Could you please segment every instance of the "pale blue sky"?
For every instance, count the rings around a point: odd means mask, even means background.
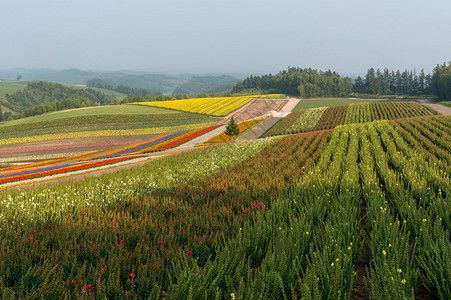
[[[451,60],[451,0],[307,0],[222,0],[76,0],[2,0],[0,7],[0,69],[21,67],[66,69],[71,68],[106,70],[117,70],[122,69],[153,72],[191,73],[222,72],[253,73],[275,73],[289,66],[336,70],[341,73],[364,73],[369,67],[397,69],[423,69],[430,71],[436,64]]]

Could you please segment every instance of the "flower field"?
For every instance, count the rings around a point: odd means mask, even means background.
[[[204,143],[196,145],[197,146],[214,145],[226,143],[231,141],[234,137],[232,136],[226,135],[224,131],[218,135],[215,136]],[[239,130],[239,134],[241,134],[250,128],[262,121],[261,119],[254,119],[256,120],[251,120],[239,123],[238,126],[237,126]]]
[[[315,126],[315,130],[318,130],[335,128],[336,126],[344,124],[345,119],[348,106],[345,105],[341,106],[328,107],[321,117],[320,119]]]
[[[181,123],[186,125],[216,122],[217,118],[210,117],[202,115],[189,113],[183,113],[168,111],[172,113],[156,114],[136,114],[126,115],[122,114],[112,115],[92,115],[55,119],[37,122],[26,123],[8,126],[9,122],[0,127],[0,139],[4,139],[22,137],[26,137],[32,135],[39,135],[66,132],[80,132],[106,130],[121,130],[132,129],[153,128],[179,126]]]
[[[131,157],[126,157],[116,158],[94,162],[84,163],[73,163],[44,167],[21,170],[14,172],[7,172],[6,174],[0,173],[0,185],[7,182],[20,181],[40,177],[62,173],[67,173],[80,170],[92,168],[109,164],[120,162],[129,159],[136,158],[136,155]]]
[[[376,103],[366,103],[345,105],[325,108],[313,108],[295,111],[277,123],[269,130],[263,136],[271,136],[309,131],[313,130],[332,129],[339,125],[371,122],[375,120],[391,120],[412,117],[434,115],[439,114],[428,107],[415,102],[380,102]]]
[[[133,153],[134,154],[144,153],[149,152],[156,151],[160,151],[168,149],[179,146],[201,135],[209,132],[221,126],[222,125],[215,125],[199,130],[191,131],[183,134],[179,136],[166,141],[138,151]]]
[[[89,138],[94,137],[120,136],[141,135],[147,135],[160,134],[180,131],[205,128],[203,127],[207,126],[211,126],[215,123],[201,123],[199,124],[185,125],[166,127],[147,128],[137,129],[115,130],[88,131],[86,132],[73,132],[54,134],[47,134],[35,136],[31,136],[15,138],[4,139],[0,139],[0,145],[16,144],[25,143],[44,141],[64,139]]]
[[[366,104],[308,110],[293,113],[273,127],[273,132],[285,133],[294,129],[307,132],[200,149],[151,161],[143,165],[98,176],[33,188],[3,189],[0,196],[0,293],[4,299],[94,299],[420,299],[451,299],[451,293],[451,204],[449,200],[451,193],[451,116],[437,116],[420,105],[403,102]],[[126,158],[118,155],[147,151],[153,147],[174,147],[214,127],[202,130],[179,132],[177,138],[167,133],[148,141],[88,156],[103,155],[107,163]],[[43,175],[66,168],[91,167],[103,160],[76,162],[60,159],[57,167],[42,163],[0,169],[0,181],[37,173]],[[352,123],[325,130],[314,130],[346,123]]]
[[[202,114],[217,116],[225,116],[246,104],[255,98],[279,98],[284,95],[276,94],[269,95],[257,95],[234,97],[223,97],[201,98],[185,99],[181,100],[163,101],[143,102],[131,103],[131,105],[144,105],[156,107],[166,108]]]

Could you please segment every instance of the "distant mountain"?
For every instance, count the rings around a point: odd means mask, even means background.
[[[179,77],[177,76],[126,71],[114,72],[87,71],[76,69],[59,70],[45,69],[13,69],[9,70],[0,70],[0,78],[4,80],[15,80],[19,74],[21,75],[23,80],[40,80],[79,85],[86,85],[89,79],[98,78],[113,85],[122,85],[137,88],[151,89],[164,94],[171,94],[175,87],[187,80],[184,76]]]
[[[139,72],[123,70],[112,72],[107,72],[92,70],[68,69],[64,70],[15,68],[17,69],[0,70],[0,79],[7,80],[15,80],[19,74],[22,76],[22,80],[40,80],[79,85],[86,85],[89,80],[96,78],[113,85],[121,85],[136,88],[150,89],[163,94],[173,94],[177,87],[177,91],[190,91],[194,93],[206,92],[214,90],[218,92],[229,90],[232,82],[237,82],[247,76],[243,74],[224,75],[210,74],[200,76],[188,73],[178,74],[164,74],[144,72]]]
[[[176,87],[172,93],[173,95],[180,94],[192,94],[207,93],[216,92],[220,93],[228,91],[232,89],[240,80],[228,75],[223,75],[219,76],[195,76],[186,82],[181,84]]]

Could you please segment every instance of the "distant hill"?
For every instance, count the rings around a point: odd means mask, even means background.
[[[78,99],[80,98],[84,98],[93,102],[93,103],[106,104],[116,99],[117,100],[115,96],[109,95],[94,89],[82,87],[65,85],[56,83],[41,81],[30,81],[25,87],[17,90],[12,93],[5,93],[1,100],[3,106],[7,107],[13,111],[20,113],[37,105],[42,105],[59,100],[70,98]],[[12,84],[4,87],[12,86]]]
[[[16,80],[17,76],[21,75],[23,80],[40,80],[71,84],[86,85],[90,79],[97,78],[109,84],[116,86],[123,86],[153,90],[166,95],[176,94],[182,91],[192,91],[189,93],[195,93],[214,91],[218,92],[230,90],[231,82],[237,82],[247,76],[243,74],[222,75],[212,74],[199,76],[187,73],[173,75],[165,74],[143,72],[123,71],[107,72],[88,70],[71,69],[63,70],[41,69],[18,69],[0,70],[0,79],[7,80]]]
[[[114,85],[121,85],[136,88],[143,88],[153,90],[160,93],[171,94],[175,87],[182,83],[186,82],[187,78],[184,76],[174,76],[158,74],[121,71],[117,72],[86,71],[77,69],[58,70],[44,69],[15,69],[11,70],[0,70],[0,78],[4,80],[15,80],[19,74],[21,75],[23,80],[37,80],[48,81],[71,84],[86,85],[88,81],[94,78],[98,78],[105,82]]]
[[[219,76],[194,76],[188,81],[177,86],[172,93],[173,95],[180,94],[191,94],[195,95],[201,93],[209,93],[216,92],[220,93],[228,91],[232,89],[239,81],[239,80],[231,76],[225,75]]]

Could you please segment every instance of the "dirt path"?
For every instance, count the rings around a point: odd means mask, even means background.
[[[257,139],[263,135],[268,129],[275,125],[278,121],[286,116],[291,113],[294,108],[299,102],[301,100],[294,98],[290,98],[286,104],[278,111],[270,111],[265,115],[260,117],[267,117],[264,121],[255,127],[249,132],[242,136],[235,140],[239,142],[241,141],[245,141]]]
[[[254,99],[239,109],[235,111],[223,118],[220,122],[222,124],[228,123],[233,115],[235,121],[240,122],[252,119],[261,118],[265,117],[269,112],[274,111],[281,111],[289,101],[289,99]]]
[[[444,115],[451,115],[451,108],[440,104],[437,104],[427,99],[421,99],[417,100],[419,103],[424,104],[430,107],[440,113]]]

